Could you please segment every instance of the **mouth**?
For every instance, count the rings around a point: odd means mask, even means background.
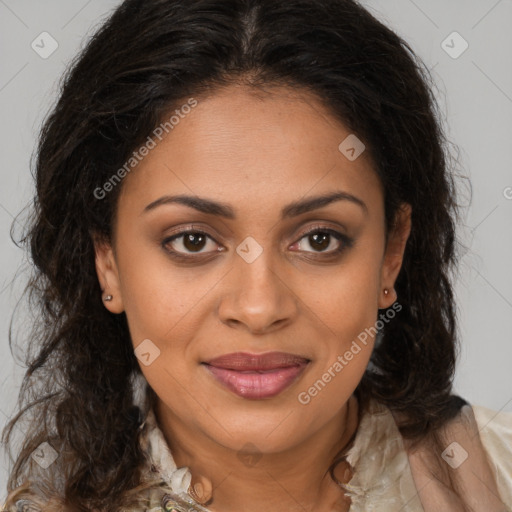
[[[211,375],[226,388],[241,397],[248,399],[262,399],[274,397],[282,392],[299,378],[311,361],[310,359],[297,355],[283,352],[274,352],[262,354],[252,354],[239,352],[222,356],[202,363]]]

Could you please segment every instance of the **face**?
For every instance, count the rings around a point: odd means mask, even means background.
[[[205,436],[222,446],[237,450],[249,441],[265,452],[285,450],[307,439],[338,415],[362,377],[372,352],[378,309],[391,306],[397,298],[392,287],[398,274],[409,229],[410,209],[405,209],[385,246],[384,193],[367,151],[357,157],[338,148],[351,133],[325,110],[314,97],[277,87],[268,95],[257,94],[235,85],[201,101],[176,125],[123,180],[118,206],[114,245],[96,243],[98,277],[105,294],[113,294],[113,300],[104,304],[114,313],[126,312],[133,346],[145,354],[139,364],[163,409],[191,432]],[[220,356],[240,352],[254,356],[276,352],[292,354],[288,358],[276,359],[259,371],[250,363],[266,364],[251,357],[226,361],[222,370],[205,364]],[[169,199],[182,195],[180,202]]]

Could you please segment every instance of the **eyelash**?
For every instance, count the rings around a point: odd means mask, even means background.
[[[354,240],[344,234],[327,227],[321,226],[315,226],[303,234],[293,245],[301,241],[302,239],[317,233],[329,234],[342,244],[340,248],[326,252],[326,251],[315,253],[322,257],[322,255],[337,256],[353,246]],[[216,240],[207,233],[200,229],[195,229],[193,226],[182,229],[170,237],[166,238],[162,243],[163,248],[173,259],[190,262],[198,258],[194,255],[186,256],[182,253],[167,248],[167,245],[185,235],[190,234],[202,235],[217,243]],[[196,253],[199,256],[209,253]],[[214,251],[209,254],[214,254],[218,251]]]

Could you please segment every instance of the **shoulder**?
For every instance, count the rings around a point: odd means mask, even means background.
[[[426,512],[446,509],[450,510],[457,504],[471,510],[485,510],[491,512],[512,511],[508,506],[512,505],[512,425],[510,413],[499,414],[495,411],[466,403],[459,411],[457,415],[435,432],[439,445],[429,437],[418,443],[404,443],[417,491]]]
[[[500,493],[505,503],[512,504],[512,412],[497,411],[478,405],[472,405],[472,410],[478,429],[480,439],[486,453],[487,458],[495,476],[496,482]]]

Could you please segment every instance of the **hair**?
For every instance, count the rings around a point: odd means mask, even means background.
[[[30,414],[30,427],[9,478],[8,490],[23,486],[41,492],[43,484],[30,481],[30,455],[45,439],[60,439],[60,454],[66,454],[65,475],[54,475],[60,485],[58,495],[68,511],[117,510],[135,500],[132,490],[143,482],[141,467],[145,456],[139,445],[141,415],[133,400],[133,375],[142,375],[132,346],[125,314],[112,314],[104,307],[96,271],[93,236],[112,241],[120,184],[99,200],[95,194],[172,110],[183,104],[186,98],[205,98],[230,85],[241,84],[257,91],[279,85],[310,93],[365,144],[384,189],[386,236],[393,225],[402,203],[412,205],[412,228],[395,287],[402,310],[382,328],[368,367],[356,390],[362,411],[372,399],[386,405],[400,418],[399,429],[405,439],[439,441],[436,431],[456,415],[464,401],[452,394],[452,383],[458,348],[458,339],[452,282],[458,246],[455,228],[459,216],[454,177],[449,168],[449,142],[444,134],[429,70],[404,40],[353,0],[124,0],[89,40],[61,80],[58,100],[45,120],[39,137],[34,174],[36,190],[29,223],[18,244],[28,247],[34,268],[24,292],[35,314],[28,341],[35,354],[26,356],[27,368],[18,399],[19,411],[4,428],[3,440],[9,444],[13,427]],[[13,493],[6,504],[11,506],[20,494]],[[57,463],[47,470],[64,471]]]

